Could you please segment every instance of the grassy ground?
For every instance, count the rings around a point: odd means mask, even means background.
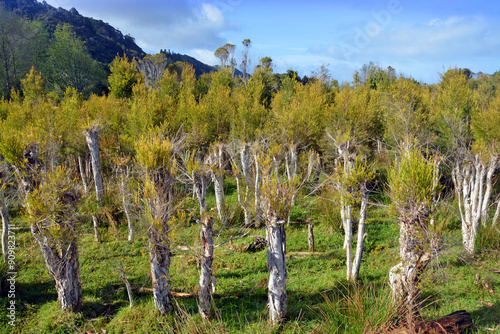
[[[0,333],[101,333],[105,329],[109,333],[301,333],[362,333],[368,324],[381,324],[391,315],[389,291],[386,283],[389,269],[398,262],[398,227],[394,219],[388,217],[386,208],[374,208],[369,212],[365,256],[363,260],[359,281],[354,284],[345,280],[345,254],[342,249],[343,237],[334,217],[322,214],[326,209],[319,204],[313,206],[304,201],[293,210],[291,225],[287,226],[288,276],[287,284],[289,320],[279,328],[274,328],[267,322],[267,283],[266,250],[252,253],[238,251],[242,245],[250,243],[256,235],[265,236],[265,229],[244,230],[236,227],[224,228],[219,242],[248,231],[248,236],[223,245],[215,250],[214,275],[217,279],[216,293],[223,295],[213,300],[213,319],[210,323],[201,321],[197,314],[197,303],[194,297],[176,298],[176,312],[170,316],[161,317],[155,311],[151,293],[144,290],[134,290],[134,306],[130,309],[125,287],[118,274],[117,267],[122,265],[131,284],[136,287],[151,287],[148,251],[144,232],[139,228],[135,242],[127,242],[125,227],[103,230],[103,243],[95,243],[89,230],[83,230],[80,240],[80,258],[83,299],[83,312],[74,314],[63,314],[58,307],[55,285],[48,273],[39,249],[28,232],[18,231],[16,235],[17,246],[16,323],[14,327],[7,325],[7,307],[9,300],[4,293],[0,299]],[[430,319],[440,317],[455,311],[465,309],[471,314],[474,322],[473,333],[485,333],[500,332],[500,274],[489,271],[500,269],[499,232],[487,230],[481,232],[479,254],[473,258],[465,256],[462,250],[458,225],[451,223],[441,231],[445,241],[443,251],[430,265],[422,283],[423,316]],[[171,270],[172,291],[196,294],[198,281],[196,250],[199,232],[197,224],[191,223],[176,227],[172,234],[174,253]],[[297,252],[308,251],[306,220],[315,222],[316,254],[304,255]],[[484,288],[483,281],[492,289],[493,293]],[[232,217],[237,217],[238,211],[233,208]],[[479,284],[474,283],[479,274]]]

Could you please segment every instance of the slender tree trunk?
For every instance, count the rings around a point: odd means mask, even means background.
[[[257,155],[257,153],[254,154],[255,166],[255,180],[254,185],[255,183],[254,192],[254,197],[255,213],[254,217],[255,221],[255,226],[258,227],[260,226],[261,216],[261,211],[262,209],[260,203],[260,194],[261,172]]]
[[[224,175],[223,154],[224,154],[222,145],[215,150],[214,154],[215,166],[215,170],[211,170],[211,177],[214,184],[214,190],[215,194],[218,217],[222,224],[226,223],[227,217],[227,211],[225,199],[224,188]]]
[[[498,157],[496,155],[491,157],[488,166],[486,177],[486,188],[481,209],[481,222],[483,226],[487,226],[486,225],[488,218],[488,212],[490,200],[491,195],[493,186],[493,178],[495,170],[497,166]]]
[[[8,250],[8,243],[9,225],[9,223],[10,225],[8,208],[2,195],[0,193],[0,213],[2,220],[2,247],[3,263],[7,262]]]
[[[286,221],[274,215],[270,215],[267,219],[266,224],[266,230],[268,246],[267,256],[269,273],[268,294],[269,308],[271,320],[274,324],[281,322],[286,314],[287,310],[287,302],[286,281],[287,277],[286,260],[286,233],[284,225]]]
[[[87,168],[86,164],[83,160],[83,159],[79,154],[78,157],[78,164],[81,178],[84,189],[84,193],[87,194],[89,190],[88,187]]]
[[[203,218],[200,231],[201,245],[201,268],[199,286],[199,311],[201,316],[206,319],[210,317],[211,301],[212,268],[214,247],[213,242],[213,218],[208,216]]]
[[[99,151],[99,144],[98,139],[99,127],[92,127],[85,131],[86,140],[90,153],[92,165],[94,180],[96,191],[97,200],[99,204],[101,203],[103,198],[104,192]],[[96,241],[99,242],[100,238],[98,227],[98,221],[96,216],[92,215],[93,224],[94,230],[94,236]]]
[[[363,187],[361,201],[360,218],[358,223],[357,242],[355,257],[353,263],[351,270],[351,275],[350,279],[355,280],[359,277],[359,273],[363,254],[364,248],[364,240],[366,236],[365,229],[365,223],[366,219],[367,207],[368,194],[364,185]]]
[[[131,217],[130,216],[129,207],[127,199],[127,194],[125,184],[125,179],[127,176],[127,172],[122,170],[120,173],[120,188],[122,203],[123,209],[126,216],[128,227],[128,241],[133,241],[134,237],[134,229]]]
[[[309,250],[310,252],[314,252],[315,245],[314,240],[314,225],[313,223],[309,223],[308,226],[308,240]]]
[[[214,189],[216,200],[217,211],[219,220],[223,223],[225,223],[227,219],[226,205],[225,201],[224,186],[224,178],[222,174],[223,173],[213,173],[212,176],[212,180],[214,184]]]
[[[123,267],[121,263],[120,268],[118,268],[120,277],[124,283],[126,287],[129,300],[129,308],[132,308],[133,306],[133,297],[131,284],[129,282],[125,274],[124,268]]]
[[[344,244],[344,248],[346,251],[346,261],[347,267],[346,276],[349,281],[351,279],[352,265],[352,243],[353,239],[352,220],[352,210],[351,205],[343,205],[343,222],[345,234]]]
[[[497,204],[494,216],[492,220],[492,226],[496,226],[500,213],[500,198],[498,199],[497,200]]]
[[[104,194],[103,180],[102,177],[98,138],[99,128],[93,127],[85,130],[86,140],[90,153],[95,186],[96,190],[97,199],[99,202],[102,201]]]

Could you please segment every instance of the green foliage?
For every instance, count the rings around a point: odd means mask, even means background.
[[[419,150],[413,148],[403,154],[400,161],[389,171],[388,180],[392,201],[392,205],[395,210],[401,214],[403,214],[413,209],[417,209],[422,205],[429,208],[434,196],[439,190],[439,185],[434,184],[436,169],[435,163],[430,158],[426,159]]]
[[[54,32],[54,40],[51,44],[48,51],[49,55],[48,63],[49,65],[49,71],[48,78],[53,90],[60,92],[62,96],[68,87],[74,88],[88,97],[92,92],[97,93],[102,93],[101,88],[106,86],[104,83],[106,78],[106,74],[100,63],[94,60],[87,52],[82,41],[78,39],[73,31],[71,25],[59,25]]]
[[[176,162],[174,154],[177,149],[176,143],[172,142],[169,138],[163,136],[158,128],[149,130],[151,131],[136,142],[135,146],[136,154],[136,159],[139,164],[148,170],[165,169],[172,171],[174,169]]]
[[[129,98],[132,96],[133,88],[136,84],[142,80],[142,78],[133,61],[129,61],[128,57],[125,55],[121,58],[118,54],[111,64],[110,69],[111,73],[108,78],[110,94],[117,98]]]
[[[262,171],[262,178],[263,182],[261,188],[262,199],[267,203],[268,209],[279,217],[285,219],[288,217],[293,206],[293,198],[300,185],[300,180],[298,175],[290,179],[280,173],[278,164],[275,156],[270,151],[264,156],[262,153],[259,161]]]

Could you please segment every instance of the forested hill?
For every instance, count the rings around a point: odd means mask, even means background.
[[[146,53],[135,43],[134,38],[128,35],[124,35],[118,30],[101,20],[85,17],[79,14],[77,10],[73,8],[69,11],[62,8],[56,8],[44,2],[38,2],[35,0],[0,0],[0,4],[3,4],[7,10],[13,12],[19,16],[33,20],[41,20],[45,25],[49,32],[53,33],[58,24],[71,24],[75,33],[85,44],[92,58],[102,63],[107,64],[111,63],[117,54],[126,54],[130,57],[142,58]]]

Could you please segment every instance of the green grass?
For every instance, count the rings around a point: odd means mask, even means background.
[[[127,243],[125,226],[119,226],[118,230],[102,229],[102,243],[96,244],[89,228],[83,228],[80,239],[80,267],[83,297],[83,312],[64,314],[58,307],[55,285],[46,268],[38,247],[27,230],[17,232],[17,322],[14,328],[7,325],[6,310],[8,299],[3,293],[0,299],[0,333],[101,333],[103,329],[111,333],[361,333],[369,325],[383,324],[392,314],[387,278],[389,269],[398,262],[398,226],[383,207],[373,208],[369,212],[366,245],[359,281],[354,284],[345,280],[345,254],[342,249],[343,235],[337,224],[327,224],[318,203],[308,208],[306,202],[300,202],[292,215],[294,219],[287,228],[288,274],[287,288],[288,298],[288,321],[279,327],[272,327],[267,320],[267,281],[266,250],[248,254],[238,250],[241,246],[252,241],[255,235],[265,236],[265,229],[251,229],[246,237],[216,248],[213,269],[213,273],[217,280],[216,293],[223,295],[213,301],[213,319],[209,322],[201,321],[198,315],[196,298],[176,298],[176,312],[163,318],[155,310],[150,292],[134,290],[134,307],[130,309],[125,287],[115,268],[121,263],[132,286],[150,288],[148,247],[144,230],[138,227],[135,242]],[[464,309],[471,313],[474,323],[473,333],[490,333],[500,330],[500,274],[489,271],[500,268],[499,236],[497,230],[483,229],[479,237],[484,244],[476,257],[466,257],[462,250],[459,229],[446,230],[445,249],[429,266],[421,285],[423,299],[422,314],[429,319],[437,318],[458,310]],[[198,282],[196,251],[199,235],[198,226],[193,221],[175,227],[172,236],[174,252],[170,274],[173,291],[196,294]],[[303,255],[297,252],[307,252],[307,223],[315,222],[316,255]],[[219,242],[241,234],[244,230],[235,225],[224,229]],[[473,284],[477,274],[496,292],[492,295],[480,284]],[[227,198],[236,217],[234,189]]]

